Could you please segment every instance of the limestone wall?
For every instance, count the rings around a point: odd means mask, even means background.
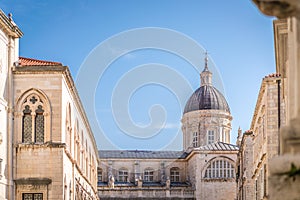
[[[267,76],[263,79],[258,98],[254,114],[251,125],[251,132],[244,133],[240,148],[238,168],[239,167],[240,176],[238,180],[238,191],[243,194],[239,194],[239,199],[249,200],[254,198],[259,199],[268,198],[269,194],[268,188],[269,184],[268,178],[269,174],[270,162],[274,157],[279,155],[279,125],[284,126],[285,124],[285,104],[283,92],[282,78],[277,74],[274,74]]]
[[[195,191],[195,198],[200,200],[213,199],[219,199],[234,200],[236,197],[236,192],[235,171],[234,173],[234,177],[230,178],[214,178],[216,179],[205,178],[205,172],[210,162],[216,159],[225,159],[231,163],[234,167],[236,161],[237,155],[237,151],[196,151],[192,153],[192,154],[188,160],[188,167],[187,165],[188,172],[188,176],[193,188]]]
[[[219,110],[200,110],[198,111],[193,111],[185,114],[182,118],[182,129],[184,140],[183,138],[184,143],[183,145],[185,150],[191,147],[197,147],[209,144],[208,143],[208,133],[207,135],[208,130],[214,131],[214,142],[221,141],[221,142],[230,143],[231,120],[232,118],[230,114],[226,112]],[[193,145],[193,136],[194,132],[198,134],[198,141],[196,146]]]
[[[12,167],[11,169],[12,161],[11,147],[12,135],[12,131],[11,127],[12,121],[11,93],[9,90],[12,81],[11,76],[11,69],[13,66],[14,62],[18,61],[19,53],[19,39],[22,35],[20,31],[16,25],[14,26],[13,20],[8,18],[0,9],[0,124],[1,122],[0,129],[0,199],[8,199],[13,198],[13,186]]]
[[[44,192],[44,198],[51,200],[63,199],[63,161],[62,163],[64,150],[63,146],[52,145],[50,148],[49,145],[31,145],[30,144],[26,145],[18,145],[20,146],[16,149],[17,153],[16,156],[16,160],[15,179],[19,180],[16,184],[16,200],[22,200],[22,193],[37,193]],[[36,180],[46,181],[43,183],[37,185],[39,186],[35,186],[34,182],[39,182]],[[34,179],[33,183],[29,180]],[[50,182],[45,182],[48,180]]]
[[[59,166],[52,166],[61,170],[59,184],[57,186],[52,183],[47,187],[50,192],[51,186],[55,187],[53,192],[56,196],[52,197],[52,193],[48,194],[50,199],[56,199],[57,195],[62,195],[59,199],[63,198],[68,199],[75,199],[75,196],[83,198],[90,197],[97,200],[97,173],[98,153],[95,141],[75,88],[74,84],[66,67],[60,66],[34,66],[16,67],[14,74],[14,82],[15,92],[14,100],[15,104],[14,125],[15,134],[14,141],[15,145],[19,148],[23,147],[24,143],[22,140],[22,129],[23,109],[22,105],[25,101],[29,101],[26,96],[34,94],[33,96],[43,103],[45,125],[44,126],[44,142],[41,144],[33,143],[26,147],[27,150],[33,149],[37,151],[39,146],[51,149],[51,145],[58,145],[61,150],[61,157],[57,159],[50,157],[49,158],[57,162]],[[16,172],[17,179],[24,177],[32,177],[28,173]],[[20,158],[32,156],[16,150],[15,155]],[[48,174],[39,168],[38,171],[41,177],[49,178]],[[19,167],[18,160],[14,164]]]

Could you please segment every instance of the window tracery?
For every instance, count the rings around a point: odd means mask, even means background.
[[[220,159],[216,159],[209,163],[209,165],[206,169],[204,178],[211,178],[215,179],[222,178],[234,178],[235,176],[235,169],[234,167],[227,159],[223,158],[218,158]]]
[[[44,143],[45,131],[44,103],[38,95],[34,94],[32,94],[27,97],[23,102],[22,109],[23,107],[22,114],[23,114],[22,121],[22,142],[25,143]]]

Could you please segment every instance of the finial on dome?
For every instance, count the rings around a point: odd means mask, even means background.
[[[201,73],[200,75],[201,81],[201,86],[206,85],[212,85],[212,73],[209,71],[208,66],[208,53],[206,50],[205,55],[205,64],[204,69]]]
[[[208,53],[206,49],[205,56],[205,66],[203,71],[209,71],[208,68]]]

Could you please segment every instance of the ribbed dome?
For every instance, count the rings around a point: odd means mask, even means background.
[[[226,111],[230,113],[230,109],[226,100],[222,93],[220,92],[215,88],[211,85],[203,85],[195,91],[189,99],[185,107],[183,115],[184,114],[192,111],[201,110],[210,110],[208,109],[222,110]]]

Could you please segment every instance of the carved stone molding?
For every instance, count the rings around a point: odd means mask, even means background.
[[[288,127],[284,127],[281,131],[281,142],[282,140],[281,147],[281,153],[283,154],[288,153],[292,154],[299,153],[300,151],[300,125],[299,120],[300,122],[300,117],[293,119],[290,121],[290,125]]]
[[[271,16],[275,16],[279,18],[296,17],[300,18],[300,1],[298,0],[253,0],[253,1],[257,6],[261,12],[267,15]]]

